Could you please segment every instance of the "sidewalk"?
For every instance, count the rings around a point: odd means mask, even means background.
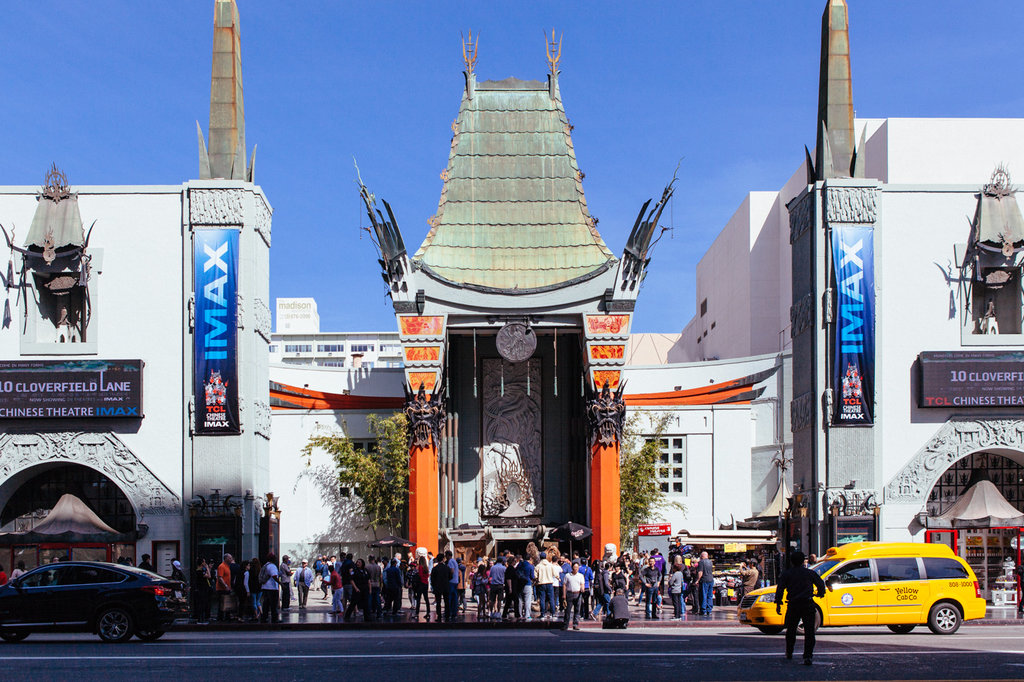
[[[418,617],[410,612],[408,594],[403,595],[402,612],[396,617],[388,617],[372,622],[363,622],[361,615],[356,615],[352,622],[345,622],[342,617],[330,614],[330,598],[323,600],[320,590],[310,593],[306,609],[300,609],[294,599],[290,608],[281,612],[281,623],[276,625],[245,622],[218,622],[214,620],[208,624],[184,623],[174,625],[174,631],[226,631],[270,629],[281,630],[386,629],[491,629],[512,628],[535,629],[556,629],[562,626],[561,612],[555,619],[547,621],[537,618],[535,610],[533,620],[515,622],[478,619],[475,604],[467,599],[465,611],[461,611],[455,623],[436,622],[433,610],[428,621],[422,609]],[[736,605],[715,607],[710,616],[698,616],[687,612],[681,621],[673,619],[671,605],[656,618],[646,619],[643,606],[630,601],[631,619],[628,628],[750,627],[739,622]],[[999,608],[989,606],[985,619],[965,622],[964,626],[981,625],[1024,625],[1024,619],[1020,618],[1013,607]],[[601,623],[600,617],[596,620],[581,620],[581,629],[600,629]]]

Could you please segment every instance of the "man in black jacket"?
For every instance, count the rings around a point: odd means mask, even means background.
[[[797,628],[801,620],[804,626],[804,650],[803,657],[805,665],[811,665],[815,641],[816,607],[813,601],[815,594],[819,599],[825,596],[826,585],[817,573],[803,565],[805,558],[803,552],[795,551],[790,556],[791,567],[780,576],[775,596],[776,612],[781,614],[784,593],[788,592],[787,612],[785,617],[786,637],[786,658],[791,659],[795,645]]]
[[[435,563],[430,575],[430,581],[432,590],[435,596],[435,602],[437,614],[437,621],[441,622],[442,618],[447,619],[451,617],[450,610],[450,600],[447,598],[450,590],[450,581],[452,577],[452,571],[441,556]],[[444,611],[442,614],[442,607]]]

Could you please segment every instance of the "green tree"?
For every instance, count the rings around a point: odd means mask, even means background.
[[[668,507],[680,509],[685,515],[686,507],[678,502],[672,502],[661,489],[657,474],[657,467],[661,454],[659,442],[667,426],[669,415],[633,414],[625,421],[620,451],[620,549],[633,548],[639,524],[665,520],[660,514]]]
[[[351,440],[344,434],[320,434],[312,436],[302,450],[308,465],[314,450],[322,450],[331,456],[336,467],[337,485],[355,490],[359,509],[367,520],[367,527],[376,534],[380,528],[394,535],[404,520],[408,498],[409,455],[408,442],[408,421],[403,413],[395,413],[388,417],[372,414],[367,415],[368,428],[375,441],[375,446],[367,450],[355,448]]]

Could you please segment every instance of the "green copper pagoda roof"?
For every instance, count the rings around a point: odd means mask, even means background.
[[[607,269],[615,260],[598,233],[587,208],[567,118],[558,93],[557,80],[552,84],[514,79],[476,83],[471,73],[453,129],[451,150],[437,213],[430,221],[432,227],[414,258],[415,264],[437,278],[462,285],[492,290],[531,290],[553,288],[591,277]]]

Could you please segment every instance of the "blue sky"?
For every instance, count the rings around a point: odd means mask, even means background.
[[[679,331],[693,314],[695,264],[748,191],[781,188],[814,141],[822,0],[779,2],[359,2],[279,2],[240,0],[247,142],[257,145],[256,176],[275,207],[270,296],[316,296],[324,330],[393,330],[395,325],[370,241],[360,237],[361,211],[353,180],[353,155],[372,191],[390,201],[411,251],[421,242],[436,206],[463,84],[460,33],[471,29],[480,36],[478,79],[545,78],[544,28],[564,34],[560,84],[591,211],[612,251],[619,255],[640,204],[658,194],[682,156],[675,202],[663,218],[675,231],[658,245],[637,309],[635,331]],[[195,120],[207,130],[213,0],[36,2],[6,5],[0,64],[4,95],[0,118],[0,184],[40,184],[52,161],[65,170],[73,184],[175,184],[197,176]],[[854,104],[860,117],[1020,117],[1024,112],[1024,57],[1020,39],[1024,2],[906,2],[850,0]]]

